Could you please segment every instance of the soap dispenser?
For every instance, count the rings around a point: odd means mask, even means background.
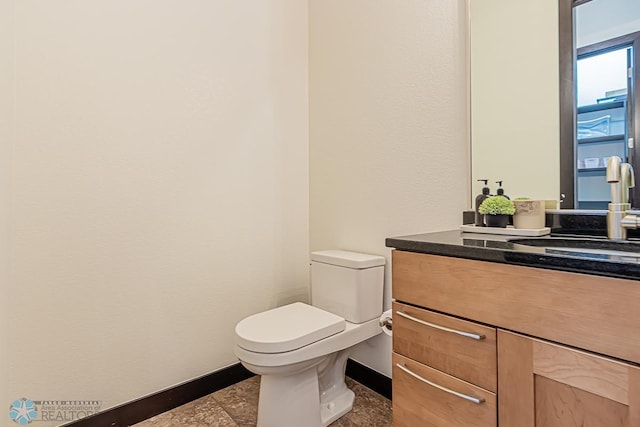
[[[482,189],[482,193],[477,196],[475,200],[475,226],[484,226],[484,215],[480,214],[479,209],[480,206],[485,199],[489,197],[490,193],[490,189],[487,185],[488,183],[488,179],[478,179],[479,182],[484,182],[484,186]]]
[[[502,185],[503,181],[496,181],[496,182],[499,186],[499,188],[497,190],[497,194],[498,196],[502,196],[508,199],[510,199],[505,193],[504,195],[504,190],[502,187]]]

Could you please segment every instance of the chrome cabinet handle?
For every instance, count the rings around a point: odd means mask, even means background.
[[[456,334],[462,336],[478,340],[482,340],[487,337],[483,334],[475,334],[461,331],[449,328],[431,323],[411,316],[404,312],[400,311],[396,311],[396,314],[400,316],[408,319],[423,325],[431,327],[439,330],[448,332]]]
[[[440,390],[477,404],[481,404],[485,402],[485,399],[482,397],[476,397],[463,394],[455,391],[448,388],[432,382],[426,379],[415,373],[402,364],[396,362],[396,366],[400,369],[413,377],[431,386]]]

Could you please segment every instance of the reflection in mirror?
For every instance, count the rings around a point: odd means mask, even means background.
[[[495,181],[504,180],[505,193],[510,196],[552,200],[558,198],[559,179],[558,36],[558,0],[517,1],[509,0],[470,0],[469,8],[470,20],[472,180],[489,178],[493,195],[495,193]],[[474,181],[474,195],[480,193]]]
[[[610,188],[605,177],[605,172],[608,160],[612,156],[620,157],[624,163],[630,161],[626,138],[629,122],[627,118],[628,96],[628,60],[632,54],[631,48],[627,46],[582,58],[578,55],[576,84],[577,94],[576,172],[576,204],[579,209],[606,209],[611,201]]]
[[[472,179],[473,197],[480,192],[481,186],[475,179],[489,178],[493,194],[496,188],[495,181],[504,180],[505,193],[513,197],[527,197],[552,200],[559,200],[561,192],[567,192],[567,202],[562,208],[574,208],[578,159],[574,143],[576,106],[574,83],[575,53],[572,49],[572,0],[542,0],[530,1],[494,0],[469,0],[470,32]],[[575,9],[576,31],[576,44],[579,48],[640,30],[640,8],[638,0],[594,0],[585,3]],[[640,108],[629,112],[631,116],[639,114]],[[589,187],[589,180],[577,184]]]
[[[640,93],[634,90],[638,77],[638,56],[640,45],[640,3],[632,0],[594,0],[575,8],[576,55],[577,59],[576,74],[576,106],[577,130],[575,144],[575,159],[561,160],[561,168],[575,168],[575,207],[582,209],[606,209],[611,201],[611,191],[604,175],[608,158],[616,156],[633,165],[636,170],[640,170],[640,165],[632,142],[637,139],[637,119],[635,113],[640,105]],[[639,201],[637,188],[631,195],[631,201]]]

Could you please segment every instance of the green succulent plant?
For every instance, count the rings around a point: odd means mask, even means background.
[[[510,200],[502,196],[492,196],[485,199],[479,207],[479,214],[496,215],[513,215],[515,212],[515,208],[514,203]]]

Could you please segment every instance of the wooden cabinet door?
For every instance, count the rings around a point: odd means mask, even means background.
[[[498,335],[498,417],[500,427],[640,427],[640,368],[610,359],[558,345],[499,330]]]

